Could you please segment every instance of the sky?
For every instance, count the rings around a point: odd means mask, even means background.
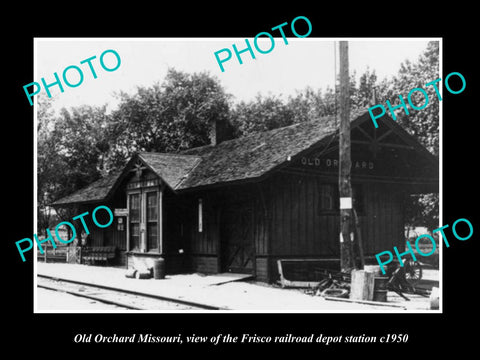
[[[138,86],[150,86],[157,82],[162,82],[169,67],[189,73],[205,71],[218,78],[227,93],[232,94],[235,102],[252,100],[257,94],[285,96],[292,95],[308,86],[315,90],[334,86],[335,69],[338,73],[338,51],[333,51],[339,40],[349,40],[349,73],[356,71],[358,77],[368,68],[375,71],[379,80],[396,74],[402,62],[408,59],[414,62],[427,46],[428,41],[437,39],[415,38],[367,38],[363,39],[315,38],[287,38],[288,44],[280,37],[275,39],[273,50],[266,54],[258,53],[253,44],[253,39],[249,39],[256,57],[252,59],[248,51],[242,54],[243,65],[238,62],[232,48],[234,43],[240,51],[246,47],[245,38],[83,38],[35,38],[34,81],[40,83],[43,77],[47,84],[54,82],[54,72],[61,78],[64,69],[71,65],[79,66],[85,78],[78,87],[68,87],[63,82],[64,90],[63,94],[56,85],[50,88],[53,108],[58,111],[62,107],[68,108],[83,105],[108,105],[106,109],[113,110],[117,103],[114,94],[121,91],[133,94]],[[101,53],[109,49],[117,51],[122,62],[116,71],[107,72],[101,66],[99,60]],[[233,58],[223,63],[225,71],[221,71],[213,53],[225,48],[230,49]],[[112,53],[106,53],[104,59],[107,67],[115,66],[116,60]],[[258,47],[266,51],[271,45],[269,38],[259,38]],[[93,56],[97,56],[91,63],[98,76],[94,79],[87,63],[79,63]],[[75,69],[67,72],[70,83],[78,82],[79,78]],[[225,51],[218,56],[227,56]]]

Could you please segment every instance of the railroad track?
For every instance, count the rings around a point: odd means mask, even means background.
[[[223,308],[194,302],[151,294],[137,292],[135,291],[71,280],[58,278],[50,276],[37,274],[37,287],[45,289],[69,294],[132,310],[219,310]]]

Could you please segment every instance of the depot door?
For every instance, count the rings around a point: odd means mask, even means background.
[[[222,271],[226,272],[247,273],[253,273],[254,252],[253,225],[253,210],[251,202],[245,201],[232,204],[223,209],[221,218],[220,231],[221,265]]]

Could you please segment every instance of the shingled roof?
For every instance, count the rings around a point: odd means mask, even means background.
[[[196,155],[203,159],[180,185],[178,189],[186,189],[261,177],[299,153],[308,149],[330,134],[335,133],[335,127],[326,125],[331,122],[332,118],[323,118],[317,121],[305,122],[272,130],[257,133],[244,137],[222,142],[215,146],[210,145],[183,151],[181,154]]]
[[[247,136],[222,142],[215,146],[209,145],[183,151],[177,154],[152,153],[142,152],[135,155],[153,171],[166,182],[171,189],[178,192],[184,190],[257,178],[267,175],[271,171],[285,163],[297,155],[309,149],[336,131],[332,117],[325,117],[314,121],[304,122],[281,128],[252,134]],[[83,189],[57,201],[52,205],[60,205],[83,202],[101,201],[110,195],[110,191],[123,177],[117,173],[97,181]],[[352,113],[352,120],[359,117]]]
[[[118,171],[114,173],[106,176],[73,193],[54,202],[52,205],[59,206],[77,203],[93,203],[98,202],[103,200],[107,197],[110,190],[116,182],[120,176],[122,172]]]

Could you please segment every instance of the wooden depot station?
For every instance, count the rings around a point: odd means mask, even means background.
[[[212,123],[211,144],[173,154],[140,152],[134,155],[123,169],[55,202],[54,207],[75,207],[78,213],[92,210],[99,205],[106,205],[115,213],[114,223],[104,230],[90,225],[92,246],[114,246],[117,250],[112,265],[133,268],[143,265],[150,268],[158,257],[164,258],[167,274],[195,272],[206,273],[232,272],[252,274],[258,281],[273,282],[278,279],[277,259],[318,259],[327,268],[339,269],[338,135],[338,129],[326,125],[328,119],[324,118],[229,140],[223,140],[224,126],[221,122]],[[351,118],[352,162],[352,181],[354,205],[360,220],[364,252],[366,257],[404,243],[405,198],[411,194],[438,192],[439,160],[387,115],[380,119],[378,129],[373,126],[369,114],[365,113]]]

